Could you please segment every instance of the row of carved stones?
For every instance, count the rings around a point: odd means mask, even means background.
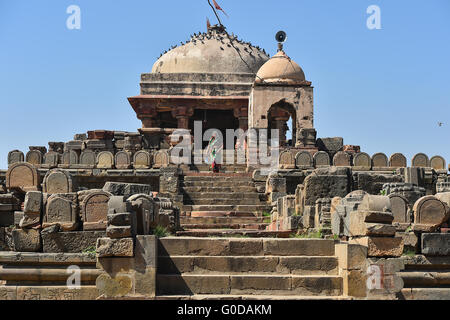
[[[313,155],[307,151],[301,151],[295,154],[293,150],[283,150],[280,155],[280,167],[288,169],[297,168],[309,168],[333,165],[336,166],[352,166],[363,169],[369,170],[373,168],[396,168],[407,167],[407,159],[402,153],[394,153],[389,159],[385,154],[381,153],[374,154],[371,158],[367,153],[358,153],[354,155],[342,151],[335,154],[332,163],[328,152],[320,151]],[[436,170],[446,170],[446,162],[444,158],[440,156],[435,156],[430,159],[424,153],[419,153],[414,156],[412,160],[412,167],[430,167]]]
[[[169,166],[169,156],[167,150],[162,150],[158,151],[153,154],[144,150],[139,151],[133,154],[125,151],[120,151],[114,154],[108,151],[96,153],[90,150],[83,151],[80,155],[75,151],[67,151],[62,154],[53,151],[49,152],[44,155],[38,150],[32,150],[27,153],[25,158],[23,153],[17,149],[8,153],[8,165],[10,166],[15,163],[26,162],[39,167],[54,167],[58,166],[70,168],[71,166],[78,167],[94,167],[102,169],[110,169],[114,168],[121,169],[128,169],[132,167],[136,169],[147,169],[151,167],[158,168]]]

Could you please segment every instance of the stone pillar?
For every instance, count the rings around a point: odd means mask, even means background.
[[[142,122],[143,129],[144,128],[153,128],[158,126],[158,122],[156,118],[158,114],[156,107],[152,107],[148,108],[142,108],[142,112],[138,113],[138,117]]]
[[[177,119],[178,123],[178,129],[189,129],[189,118],[193,116],[194,111],[193,108],[187,107],[177,107],[172,110],[172,116]]]
[[[234,114],[235,118],[237,118],[239,122],[239,128],[245,131],[249,130],[248,129],[248,106],[234,109]]]

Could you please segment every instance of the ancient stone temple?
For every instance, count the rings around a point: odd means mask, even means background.
[[[134,132],[96,130],[74,135],[73,140],[8,152],[8,169],[0,172],[0,300],[39,299],[250,299],[258,297],[276,299],[450,299],[449,279],[450,269],[450,183],[445,158],[418,153],[409,161],[402,153],[368,155],[360,146],[346,145],[341,137],[320,137],[314,127],[314,91],[301,66],[291,58],[280,43],[277,52],[271,57],[262,49],[231,34],[221,25],[215,25],[161,55],[150,72],[141,74],[140,94],[127,99],[143,125]],[[244,161],[237,162],[234,154],[213,170],[210,155],[229,145],[232,151],[243,150]],[[177,162],[174,155],[180,146],[180,129],[195,148],[182,149],[183,162]],[[269,154],[277,158],[265,167],[251,162],[251,157],[262,159]],[[73,270],[79,270],[79,283],[73,288]],[[227,130],[244,133],[244,141],[236,135],[227,136]],[[221,134],[223,141],[217,135],[207,136],[212,129]],[[262,143],[266,137],[268,141],[266,150]],[[250,144],[255,136],[257,145]]]

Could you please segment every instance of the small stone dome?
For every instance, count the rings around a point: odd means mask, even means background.
[[[285,83],[289,84],[302,83],[306,81],[305,75],[301,67],[294,61],[289,58],[284,51],[280,51],[268,61],[259,69],[255,82],[258,83]]]
[[[191,40],[181,46],[174,48],[161,56],[153,66],[152,73],[202,73],[206,74],[210,73],[235,74],[254,74],[259,70],[262,65],[268,61],[270,57],[266,54],[264,50],[251,44],[240,41],[234,36],[230,35],[226,32],[224,27],[215,25],[209,28],[208,32],[192,36]]]

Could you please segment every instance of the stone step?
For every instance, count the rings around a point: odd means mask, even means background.
[[[39,266],[29,267],[10,267],[0,266],[0,281],[6,281],[6,284],[19,283],[25,282],[28,283],[37,283],[41,284],[43,283],[62,284],[66,283],[68,276],[67,267],[51,267],[53,268]],[[102,272],[94,267],[95,268],[80,268],[80,274],[81,280],[83,284],[95,284],[96,279]]]
[[[254,273],[263,274],[274,274],[315,275],[338,275],[338,261],[336,257],[293,256],[289,257],[269,256],[233,256],[229,257],[193,256],[172,256],[170,257],[160,257],[158,260],[158,272],[162,274],[213,274],[217,273],[236,274],[241,273],[250,274]]]
[[[194,218],[209,217],[257,217],[254,213],[250,212],[228,211],[193,211],[191,212],[190,213],[190,217]]]
[[[249,294],[272,295],[297,295],[320,296],[337,296],[342,295],[342,290],[343,282],[341,277],[337,276],[310,276],[288,275],[163,275],[159,274],[157,277],[157,295],[182,295],[205,294],[218,294],[245,295]]]
[[[230,216],[216,216],[194,217],[184,217],[180,217],[181,224],[215,224],[219,225],[230,224],[243,224],[260,223],[264,223],[266,217],[258,217],[252,216],[248,217]]]
[[[405,288],[401,290],[400,299],[403,300],[450,300],[450,288]]]
[[[212,206],[219,205],[223,206],[228,205],[234,206],[251,205],[265,205],[259,198],[245,198],[241,199],[219,198],[202,198],[186,199],[185,197],[184,202],[185,205],[202,206]]]
[[[404,287],[408,288],[421,287],[431,287],[450,286],[450,273],[447,269],[443,271],[418,271],[402,272],[398,274],[402,277],[404,283]]]
[[[227,229],[236,230],[240,229],[251,230],[266,230],[266,229],[269,224],[265,223],[242,224],[230,223],[228,224],[181,224],[181,226],[184,230],[197,229]]]
[[[214,180],[219,181],[248,181],[252,182],[253,181],[251,173],[239,173],[223,174],[209,173],[203,174],[199,173],[201,174],[196,174],[184,176],[184,181],[211,181],[211,178],[214,178]]]
[[[253,230],[239,229],[235,230],[231,229],[194,229],[190,230],[180,231],[176,232],[176,236],[195,237],[238,237],[261,238],[288,238],[293,233],[290,231],[282,231],[260,230]]]
[[[29,285],[7,286],[0,286],[0,300],[54,300],[58,299],[63,300],[75,300],[92,301],[97,299],[99,295],[98,290],[95,285],[81,285],[81,288],[77,289],[69,289],[66,284],[62,285]]]
[[[182,237],[167,237],[159,240],[159,247],[158,251],[160,256],[257,256],[335,256],[335,240],[313,239],[245,239],[231,238],[227,239],[221,238],[204,238]]]
[[[240,212],[247,212],[258,213],[271,212],[272,207],[267,205],[184,205],[181,211],[187,212],[198,211],[219,211]]]
[[[244,187],[254,187],[254,183],[250,181],[216,181],[209,178],[209,180],[205,181],[184,181],[180,183],[181,188],[190,187],[198,187],[219,188],[223,188]]]
[[[206,187],[202,185],[198,185],[200,186],[190,187],[183,187],[182,189],[185,193],[190,194],[199,192],[206,193],[255,193],[257,192],[256,187],[250,186],[241,186],[219,187]]]
[[[260,200],[260,196],[257,192],[251,193],[240,192],[238,193],[233,193],[211,192],[189,192],[191,193],[185,195],[185,199],[187,198],[192,200],[203,199],[231,199],[240,200],[245,199]]]
[[[279,301],[297,301],[324,300],[328,301],[343,300],[353,300],[353,297],[337,296],[313,296],[291,295],[289,296],[283,295],[224,295],[208,294],[210,295],[172,295],[168,296],[164,295],[159,295],[155,297],[155,300],[164,301],[170,300],[185,301],[189,300],[194,301],[210,301],[208,300],[219,301],[223,300],[228,301],[256,301],[260,300]]]

